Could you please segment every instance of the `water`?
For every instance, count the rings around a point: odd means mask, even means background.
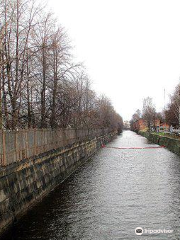
[[[18,222],[14,228],[9,231],[3,239],[8,239],[28,240],[32,239],[55,240],[96,240],[139,239],[143,240],[150,239],[160,239],[164,240],[169,239],[180,239],[180,158],[174,154],[165,149],[122,150],[103,148],[89,161],[79,169],[66,181],[54,191]],[[107,146],[124,147],[147,147],[149,144],[146,139],[130,131],[125,131],[122,135],[118,137]],[[144,234],[138,237],[135,233],[135,227],[142,227],[145,232],[145,229],[152,230],[160,229],[173,230],[172,234]],[[151,146],[157,146],[152,143]]]

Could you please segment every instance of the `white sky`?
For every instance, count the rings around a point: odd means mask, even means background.
[[[166,103],[168,100],[168,96],[179,82],[180,72],[180,0],[49,0],[49,6],[58,18],[60,23],[66,30],[75,47],[73,52],[79,61],[84,62],[88,73],[93,83],[93,89],[98,93],[103,93],[110,98],[117,112],[121,114],[124,120],[130,120],[131,116],[138,108],[142,109],[142,99],[148,96],[152,97],[158,110],[162,109],[164,105],[164,87],[166,90]]]

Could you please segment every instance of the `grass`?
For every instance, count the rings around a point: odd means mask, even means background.
[[[174,139],[180,140],[180,136],[178,136],[174,134],[167,133],[161,132],[150,132],[153,134],[166,137]]]

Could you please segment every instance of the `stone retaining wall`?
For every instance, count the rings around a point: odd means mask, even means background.
[[[144,132],[139,132],[139,134],[145,137],[150,141],[161,146],[165,146],[167,148],[171,151],[175,153],[180,156],[180,141],[178,139],[174,139],[166,136],[162,136],[154,133]]]
[[[75,143],[58,149],[49,151],[34,157],[17,162],[7,166],[0,171],[0,234],[15,220],[22,216],[26,211],[39,201],[63,181],[98,150],[104,144],[110,141],[117,134],[114,132],[88,141],[80,142]]]

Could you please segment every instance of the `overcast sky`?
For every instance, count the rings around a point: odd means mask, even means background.
[[[49,6],[58,18],[60,23],[66,30],[71,40],[74,47],[73,52],[78,61],[84,62],[88,73],[93,83],[93,88],[99,94],[103,93],[110,98],[117,112],[121,114],[124,120],[130,120],[131,116],[138,108],[142,109],[142,99],[148,96],[152,97],[159,112],[164,106],[164,88],[166,91],[166,103],[168,100],[168,96],[179,82],[180,72],[180,0],[49,0]]]

